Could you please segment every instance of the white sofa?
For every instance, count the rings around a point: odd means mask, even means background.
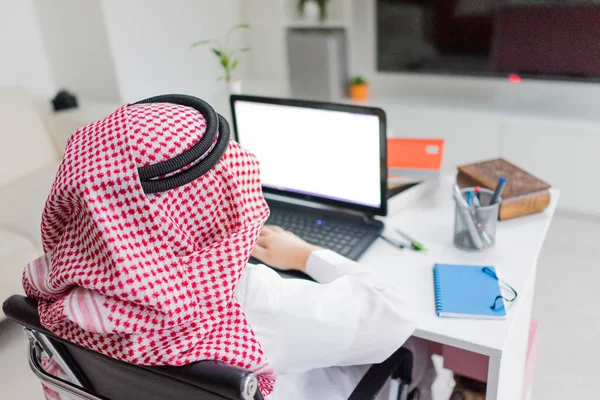
[[[77,109],[53,112],[48,100],[36,99],[28,95],[22,88],[0,88],[0,302],[15,293],[22,293],[21,276],[25,263],[42,254],[40,231],[41,213],[53,181],[68,138],[73,131],[88,123],[101,118],[116,109],[117,105],[85,103]],[[5,317],[0,312],[0,321]]]

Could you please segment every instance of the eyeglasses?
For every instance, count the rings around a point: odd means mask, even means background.
[[[483,267],[482,270],[485,273],[495,279],[502,284],[512,291],[514,295],[511,300],[501,295],[496,296],[494,302],[489,309],[496,310],[502,307],[503,305],[502,301],[498,305],[498,300],[503,300],[509,303],[513,302],[517,299],[518,295],[517,291],[514,288],[504,281],[499,279],[496,274],[491,268],[487,267]]]

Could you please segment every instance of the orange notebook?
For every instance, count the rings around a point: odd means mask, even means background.
[[[439,171],[441,167],[444,143],[444,139],[419,139],[397,138],[392,138],[387,140],[388,151],[388,168],[391,170],[414,170]]]
[[[442,161],[444,143],[444,139],[420,139],[398,138],[392,138],[387,140],[388,151],[388,197],[393,196],[419,184],[419,183],[439,177]]]

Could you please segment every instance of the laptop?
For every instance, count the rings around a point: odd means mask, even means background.
[[[312,244],[335,251],[356,261],[378,237],[383,229],[383,223],[373,217],[387,215],[387,176],[386,117],[383,110],[376,108],[300,100],[270,98],[240,95],[233,95],[230,100],[235,138],[245,148],[255,154],[260,164],[262,188],[271,211],[267,224],[280,226]]]

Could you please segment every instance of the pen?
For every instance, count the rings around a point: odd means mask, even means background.
[[[479,207],[481,203],[481,188],[482,187],[479,186],[475,187],[475,195],[473,198],[473,200],[475,207]]]
[[[492,241],[485,229],[485,227],[478,218],[477,209],[480,205],[480,199],[481,187],[477,185],[474,190],[474,194],[472,198],[474,208],[471,209],[471,213],[477,230],[485,246],[486,247],[492,244]]]
[[[460,190],[456,184],[453,187],[455,201],[457,202],[459,214],[465,225],[470,236],[474,246],[478,249],[482,249],[483,245],[472,215],[466,202]]]
[[[391,240],[388,238],[382,235],[380,235],[378,236],[387,242],[395,247],[396,247],[403,250],[404,248],[405,250],[406,246],[402,244],[396,243]]]
[[[410,245],[414,250],[419,251],[426,252],[427,250],[424,245],[416,240],[405,233],[396,228],[393,229],[400,235],[410,242]]]
[[[485,227],[481,224],[479,223],[476,225],[477,229],[477,230],[481,238],[485,243],[485,245],[486,247],[491,245],[492,243],[492,241],[490,237],[486,231],[485,232]]]
[[[500,201],[502,193],[506,184],[506,180],[504,177],[500,177],[499,180],[489,204],[492,205],[496,204]]]
[[[473,192],[469,191],[468,193],[467,191],[467,205],[470,207],[473,203]]]
[[[482,241],[482,244],[486,247],[492,244],[491,238],[490,238],[485,229],[485,227],[478,218],[477,209],[480,205],[480,197],[481,187],[477,186],[474,190],[474,193],[471,197],[472,201],[470,209],[471,215],[477,231]]]

